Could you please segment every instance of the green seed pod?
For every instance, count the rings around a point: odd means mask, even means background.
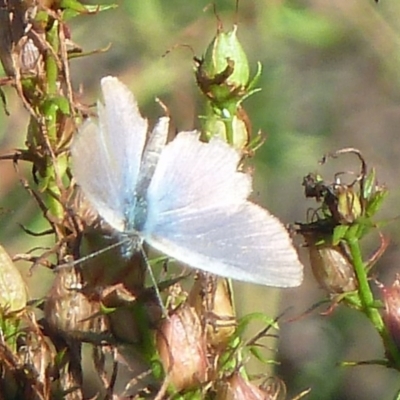
[[[249,66],[246,54],[236,36],[237,26],[235,25],[232,31],[225,33],[219,29],[216,35],[207,49],[203,59],[198,64],[196,75],[197,82],[203,93],[217,104],[223,104],[226,102],[231,102],[238,103],[246,94],[246,88],[249,83]]]

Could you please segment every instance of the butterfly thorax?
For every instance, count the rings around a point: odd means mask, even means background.
[[[122,243],[120,249],[122,257],[128,260],[136,253],[140,250],[143,242],[139,235],[137,231],[133,230],[132,231],[128,231],[121,233],[117,234],[118,240]]]
[[[140,232],[143,228],[146,221],[147,215],[147,202],[144,196],[140,195],[135,195],[135,201],[131,202],[125,206],[125,226],[124,232],[128,233],[131,232]]]
[[[124,258],[129,258],[140,249],[142,242],[139,232],[142,230],[147,218],[147,202],[143,195],[135,194],[133,197],[133,201],[127,201],[125,205],[125,222],[124,231],[117,234],[122,243],[121,252]]]

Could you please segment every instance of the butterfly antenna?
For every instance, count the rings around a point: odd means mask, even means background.
[[[156,297],[159,303],[162,310],[163,316],[168,319],[168,313],[164,305],[158,285],[154,274],[148,258],[146,252],[145,252],[142,244],[138,247],[140,248],[140,252],[142,256],[149,274],[151,281],[152,281]]]
[[[69,268],[70,268],[94,258],[101,254],[102,254],[108,251],[121,246],[126,243],[127,243],[132,239],[128,238],[126,238],[118,242],[112,244],[104,248],[94,252],[90,254],[73,261],[69,262],[56,266],[56,268],[52,271],[57,272],[62,269]],[[146,262],[147,264],[147,259]]]

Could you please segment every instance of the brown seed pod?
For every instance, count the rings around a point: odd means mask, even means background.
[[[392,338],[396,345],[399,350],[400,348],[400,276],[398,275],[392,285],[392,286],[381,286],[383,299],[385,306],[383,317],[384,321],[390,333]]]
[[[109,322],[107,316],[101,313],[101,305],[100,298],[93,295],[88,296],[86,288],[79,269],[71,268],[60,269],[56,276],[49,294],[46,301],[44,311],[46,320],[50,328],[54,330],[63,336],[90,342],[93,343],[99,343],[110,340]]]
[[[357,290],[357,282],[353,265],[344,245],[333,245],[329,236],[322,236],[312,232],[300,231],[306,242],[309,254],[311,267],[315,278],[321,286],[331,294],[339,294]]]
[[[172,315],[165,319],[157,332],[156,338],[157,348],[166,376],[171,385],[178,391],[185,390],[199,386],[207,381],[208,371],[208,367],[205,335],[199,318],[194,308],[184,304],[183,306],[174,311]]]
[[[240,372],[236,372],[233,374],[222,383],[219,386],[217,392],[216,400],[244,400],[242,399],[251,400],[273,400],[277,399],[274,393],[268,393],[258,387],[243,377]]]

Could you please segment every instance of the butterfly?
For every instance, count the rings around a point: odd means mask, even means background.
[[[169,117],[161,117],[148,136],[148,121],[141,116],[136,100],[128,88],[115,77],[105,77],[101,81],[104,104],[98,101],[98,122],[88,118],[75,136],[71,146],[72,172],[83,193],[97,212],[115,231],[123,239],[129,239],[128,256],[144,241],[154,249],[192,268],[232,279],[279,287],[297,286],[302,282],[303,268],[287,231],[280,221],[266,210],[248,200],[252,188],[251,176],[238,170],[240,154],[223,141],[216,138],[207,143],[201,142],[197,131],[180,132],[171,142],[167,143]]]

